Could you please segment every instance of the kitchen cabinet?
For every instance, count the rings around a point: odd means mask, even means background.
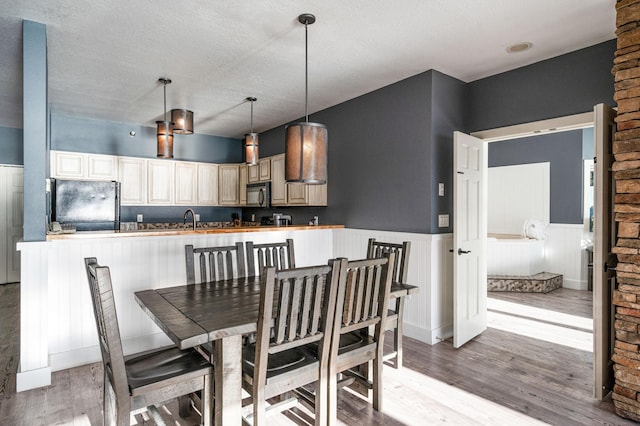
[[[279,154],[271,157],[271,175],[272,179],[271,188],[271,203],[275,206],[282,206],[287,204],[287,191],[285,179],[285,154]]]
[[[248,165],[248,182],[250,183],[254,183],[259,182],[259,178],[260,174],[259,169],[259,164],[257,165]]]
[[[218,176],[219,172],[217,164],[201,163],[197,163],[197,205],[218,205]]]
[[[240,206],[246,206],[247,202],[247,193],[246,188],[248,181],[248,169],[249,167],[245,164],[241,164],[239,167],[239,196]]]
[[[120,157],[118,160],[118,179],[121,183],[121,205],[142,205],[146,204],[147,194],[147,163],[145,159],[140,158]]]
[[[239,197],[239,164],[223,164],[219,166],[219,205],[234,206],[238,206],[240,202]]]
[[[50,155],[51,161],[51,177],[68,179],[109,180],[117,180],[118,173],[117,164],[117,157],[108,155],[78,153],[74,152],[58,151],[51,151]]]
[[[174,198],[175,205],[197,205],[197,164],[192,162],[175,162],[174,167],[174,187],[175,191]]]
[[[148,160],[148,204],[155,204],[164,205],[173,204],[174,200],[174,162],[163,160]]]
[[[271,180],[271,166],[272,158],[270,157],[267,157],[259,159],[259,181],[263,182]]]

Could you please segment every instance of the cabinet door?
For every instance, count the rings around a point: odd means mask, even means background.
[[[225,205],[235,206],[239,205],[239,164],[224,164],[219,166],[219,205]]]
[[[251,183],[259,182],[259,169],[260,169],[259,165],[249,165],[248,168],[248,182]]]
[[[118,159],[118,174],[121,185],[121,205],[141,205],[146,204],[147,178],[146,160],[138,158],[122,157]]]
[[[271,180],[271,157],[266,157],[268,158],[263,158],[259,160],[259,179],[262,183],[262,181],[267,181]]]
[[[87,159],[87,178],[91,179],[110,180],[118,180],[118,165],[116,156],[91,154],[88,154]]]
[[[174,162],[163,160],[152,160],[148,162],[148,203],[153,204],[168,205],[173,204],[173,191],[173,176]]]
[[[308,202],[308,196],[307,185],[303,183],[288,183],[287,186],[287,204],[306,205]]]
[[[175,168],[174,172],[175,180],[175,194],[174,196],[175,204],[182,205],[197,205],[197,167],[196,163],[186,162],[175,162]]]
[[[60,151],[51,151],[51,171],[52,177],[61,178],[86,178],[86,162],[87,156],[86,154]]]
[[[246,206],[247,199],[247,195],[246,188],[248,180],[248,166],[245,164],[241,164],[239,167],[239,200],[241,206]]]
[[[327,183],[322,185],[307,185],[307,195],[308,199],[307,201],[307,205],[312,206],[327,206]]]
[[[272,156],[271,167],[272,182],[271,187],[271,201],[273,206],[286,205],[287,201],[285,174],[285,155],[283,154]]]
[[[197,165],[197,192],[198,196],[197,201],[198,205],[218,205],[218,164],[209,164],[201,163]]]

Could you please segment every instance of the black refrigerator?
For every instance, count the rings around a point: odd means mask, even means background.
[[[120,224],[120,183],[116,181],[91,181],[54,179],[52,183],[53,200],[52,205],[52,219],[61,224],[73,225],[77,231],[114,230],[119,230]]]

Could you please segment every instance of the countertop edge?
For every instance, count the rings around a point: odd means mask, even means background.
[[[102,238],[121,238],[142,237],[199,235],[218,234],[260,232],[287,231],[340,229],[344,228],[344,225],[320,225],[316,226],[302,225],[292,225],[288,226],[261,226],[239,227],[217,228],[181,230],[172,229],[164,230],[132,231],[82,231],[74,233],[62,234],[47,234],[46,241],[65,240],[87,239]]]

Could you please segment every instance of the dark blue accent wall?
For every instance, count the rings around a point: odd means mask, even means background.
[[[499,74],[469,83],[469,115],[468,128],[471,132],[592,111],[595,104],[603,103],[614,107],[614,78],[611,72],[616,44],[616,39],[507,72]]]
[[[51,149],[55,150],[149,158],[156,158],[157,149],[156,134],[156,128],[139,125],[59,115],[54,113],[51,117]],[[238,139],[198,134],[188,135],[175,134],[174,139],[174,160],[180,160],[219,163],[234,163],[242,161],[242,141]],[[136,133],[134,137],[130,136],[130,130]]]
[[[550,223],[583,224],[583,160],[582,156],[583,134],[582,130],[575,130],[506,141],[489,143],[488,152],[488,163],[489,167],[505,166],[545,162],[550,162]]]
[[[0,127],[0,164],[20,165],[24,165],[23,152],[23,130],[14,128]]]

